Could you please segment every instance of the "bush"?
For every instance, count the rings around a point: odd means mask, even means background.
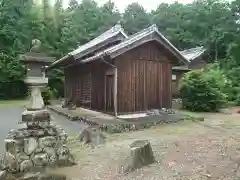
[[[45,105],[49,105],[51,100],[52,100],[54,96],[54,92],[49,88],[51,87],[46,87],[42,90],[42,94],[43,100]]]
[[[181,84],[180,90],[182,98],[182,101],[183,107],[189,110],[194,111],[204,111],[208,112],[212,111],[216,111],[223,106],[226,101],[226,96],[223,90],[225,86],[223,82],[219,77],[220,75],[215,72],[205,71],[200,70],[196,70],[185,74]]]
[[[28,88],[26,84],[21,80],[11,80],[13,81],[5,82],[1,82],[0,80],[0,99],[21,99],[26,97],[27,96]]]
[[[235,100],[237,106],[240,106],[240,93],[239,93],[236,98],[236,102]]]
[[[49,82],[48,84],[51,89],[54,89],[54,97],[58,98],[63,97],[64,97],[64,75],[62,70],[58,69],[52,69],[54,70],[50,70],[52,71],[47,73],[47,74],[49,78]]]

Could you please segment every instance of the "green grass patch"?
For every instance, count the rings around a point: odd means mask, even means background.
[[[25,99],[23,100],[0,100],[0,108],[3,107],[23,107],[27,105],[27,100]]]

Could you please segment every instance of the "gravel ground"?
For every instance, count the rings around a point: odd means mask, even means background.
[[[69,144],[78,161],[78,165],[71,167],[60,168],[53,171],[63,173],[67,175],[69,179],[74,180],[150,180],[173,180],[198,179],[203,180],[207,179],[236,180],[240,178],[238,171],[234,172],[238,158],[240,154],[240,120],[240,116],[236,114],[232,115],[220,114],[205,114],[206,121],[202,122],[182,122],[174,124],[163,125],[142,131],[117,134],[112,135],[108,137],[106,145],[93,149],[84,146],[75,140],[72,140]],[[126,173],[122,173],[122,168],[126,167],[130,158],[130,153],[129,146],[134,140],[146,139],[151,142],[154,153],[157,163],[153,164],[132,172]]]

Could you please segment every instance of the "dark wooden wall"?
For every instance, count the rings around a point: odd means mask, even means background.
[[[98,62],[100,61],[92,63],[92,92],[91,90],[92,98],[92,109],[101,111],[105,111],[105,96],[104,98],[105,90],[105,74],[109,66],[102,62]]]
[[[111,62],[117,66],[118,70],[118,112],[133,112],[165,107],[166,108],[171,108],[172,102],[172,66],[171,62],[173,57],[165,48],[154,42],[149,42],[127,52],[117,57]],[[85,107],[100,111],[113,111],[112,97],[109,101],[109,92],[111,93],[112,89],[107,87],[106,82],[113,85],[113,77],[109,71],[111,72],[111,67],[105,63],[98,60],[87,64],[80,64],[65,68],[65,97],[80,106],[85,106]],[[87,76],[89,79],[89,86],[85,84],[83,89],[84,80],[82,78]],[[88,98],[82,98],[87,95]],[[111,107],[107,109],[109,105],[109,102]]]
[[[133,112],[156,108],[163,108],[161,107],[169,108],[171,107],[172,99],[172,91],[171,87],[172,79],[172,67],[171,60],[172,56],[167,52],[166,52],[165,48],[154,42],[151,42],[144,44],[119,56],[115,60],[115,64],[118,68],[118,112]]]
[[[105,72],[107,68],[106,64],[97,61],[93,63],[84,64],[80,64],[72,66],[65,68],[65,98],[77,104],[77,106],[81,106],[92,109],[104,111],[105,106],[104,105],[104,94]]]

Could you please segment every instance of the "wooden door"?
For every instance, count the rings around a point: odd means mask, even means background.
[[[114,80],[113,75],[106,75],[106,79],[105,94],[106,98],[105,96],[106,99],[105,104],[106,102],[105,108],[106,106],[106,112],[113,112],[114,110],[114,99],[113,94]]]

